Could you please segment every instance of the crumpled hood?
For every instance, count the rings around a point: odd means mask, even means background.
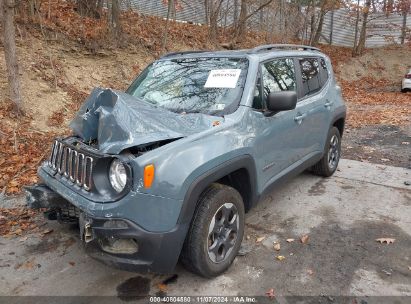
[[[144,144],[151,143],[163,140],[179,138],[203,131],[212,127],[215,121],[223,121],[222,117],[211,116],[199,113],[189,114],[179,114],[171,112],[162,108],[153,106],[143,101],[141,101],[125,93],[107,89],[95,88],[80,109],[76,116],[70,124],[70,126],[76,135],[87,141],[97,140],[99,149],[103,153],[117,154],[127,148]]]

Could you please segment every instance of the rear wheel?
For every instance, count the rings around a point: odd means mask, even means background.
[[[191,271],[205,277],[214,277],[224,272],[229,268],[237,254],[241,244],[244,232],[244,204],[241,196],[234,188],[219,184],[212,184],[204,191],[199,200],[197,209],[183,248],[181,260],[184,266]]]
[[[341,154],[341,136],[339,131],[337,127],[332,127],[329,132],[324,152],[323,158],[316,164],[312,168],[313,173],[321,176],[328,177],[332,175],[336,171],[339,161]]]

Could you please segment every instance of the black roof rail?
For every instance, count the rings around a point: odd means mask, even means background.
[[[311,50],[320,51],[320,49],[315,47],[305,45],[285,44],[272,44],[268,45],[264,45],[256,47],[250,50],[250,53],[255,54],[253,53],[257,53],[261,51],[269,51],[275,49],[296,49]]]
[[[198,53],[211,52],[207,50],[194,50],[192,51],[181,51],[168,53],[160,57],[160,59],[163,58],[172,57],[170,56],[180,55],[189,54],[194,53],[192,54]]]

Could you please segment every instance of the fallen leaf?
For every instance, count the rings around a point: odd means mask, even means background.
[[[289,243],[293,242],[296,240],[292,238],[288,238],[286,241]]]
[[[281,261],[285,259],[285,256],[280,255],[275,258],[280,261]]]
[[[376,241],[382,243],[380,244],[385,243],[390,244],[395,242],[395,239],[391,238],[380,238],[376,239]]]
[[[275,298],[274,288],[273,290],[272,288],[270,289],[266,292],[266,294],[270,299]]]
[[[250,235],[247,235],[246,238],[248,240],[250,240],[251,236],[250,238]]]
[[[24,269],[29,270],[33,269],[35,265],[34,262],[34,258],[30,260],[25,262],[19,266],[19,269]]]
[[[75,266],[75,262],[71,261],[68,263],[72,266]]]
[[[281,247],[280,243],[274,243],[274,249],[277,251],[279,251]]]
[[[167,286],[168,285],[164,284],[161,283],[157,285],[158,289],[162,292],[166,292],[167,290]]]
[[[405,145],[409,145],[411,143],[409,142],[402,142],[401,144]]]
[[[315,272],[311,269],[308,269],[307,272],[309,275],[313,275],[314,273]]]
[[[408,268],[411,272],[411,266],[408,266]]]
[[[381,158],[381,161],[386,162],[390,161],[390,159],[385,158]]]
[[[266,237],[264,236],[260,237],[259,236],[256,240],[256,243],[259,243],[263,241]]]
[[[304,235],[300,238],[301,242],[301,243],[306,244],[308,242],[309,236],[308,235]]]
[[[47,229],[43,231],[42,234],[45,235],[50,233],[53,232],[53,229]]]

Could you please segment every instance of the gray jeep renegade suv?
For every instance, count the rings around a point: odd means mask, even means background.
[[[326,177],[331,176],[336,170],[340,156],[346,109],[328,57],[315,48],[295,45],[267,45],[248,50],[205,52],[184,52],[168,54],[148,66],[136,79],[125,93],[108,89],[95,89],[81,108],[71,124],[72,136],[55,140],[49,160],[42,164],[37,172],[44,183],[27,188],[28,204],[33,208],[46,207],[48,219],[79,223],[81,237],[90,255],[108,264],[134,271],[172,272],[178,260],[192,271],[206,277],[216,276],[227,270],[239,251],[244,232],[245,213],[276,185],[280,182],[307,169]]]

